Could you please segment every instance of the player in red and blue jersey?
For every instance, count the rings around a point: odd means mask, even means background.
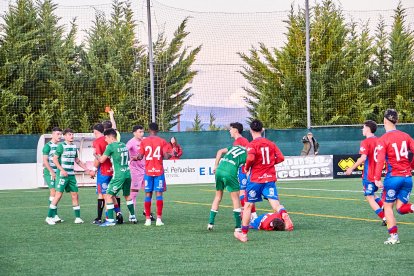
[[[286,225],[280,213],[265,213],[255,218],[250,221],[249,228],[252,229],[268,231],[285,231],[286,227]]]
[[[374,154],[378,139],[374,134],[377,130],[377,126],[376,122],[371,120],[365,121],[362,129],[362,133],[366,138],[360,144],[360,148],[359,152],[360,156],[354,165],[346,170],[346,175],[351,175],[356,168],[362,164],[364,164],[364,168],[362,178],[362,183],[365,197],[371,207],[382,221],[384,227],[386,223],[384,212],[382,208],[383,204],[383,200],[374,194],[378,191],[378,187],[375,185],[374,174],[376,163],[374,159]]]
[[[145,188],[145,195],[144,206],[146,218],[145,226],[151,226],[151,205],[152,195],[155,190],[156,196],[157,215],[156,226],[161,226],[165,224],[162,221],[163,199],[163,193],[166,189],[166,185],[163,164],[163,159],[169,159],[171,156],[171,149],[165,140],[157,136],[158,130],[158,124],[154,123],[149,123],[149,131],[150,135],[145,139],[142,140],[137,158],[138,160],[145,158],[145,172],[144,176]]]
[[[393,211],[393,206],[395,205],[397,212],[402,215],[414,212],[414,206],[408,202],[412,188],[411,163],[408,156],[410,151],[414,153],[414,140],[408,134],[396,129],[396,125],[398,121],[398,113],[393,109],[387,109],[384,114],[384,126],[386,133],[378,139],[378,144],[376,148],[376,153],[377,163],[374,176],[375,184],[380,188],[384,188],[385,197],[384,208],[385,215],[387,222],[387,226],[390,237],[383,243],[388,244],[395,244],[400,243],[396,221]],[[380,180],[384,162],[386,161],[387,173],[384,179],[384,183]]]
[[[246,188],[247,200],[243,213],[242,228],[242,232],[234,232],[234,236],[242,242],[247,242],[247,235],[249,228],[249,224],[251,216],[251,210],[253,203],[262,201],[262,196],[266,197],[274,211],[280,213],[287,226],[287,230],[293,230],[293,225],[284,207],[280,204],[276,186],[276,172],[275,165],[284,161],[284,156],[274,142],[260,136],[263,130],[263,125],[261,121],[257,120],[253,120],[250,125],[250,131],[253,138],[253,141],[248,144],[247,149],[248,154],[244,170],[246,172],[250,170],[250,178]]]

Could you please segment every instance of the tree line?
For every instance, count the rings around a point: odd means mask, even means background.
[[[310,37],[311,91],[311,117],[312,125],[336,125],[359,124],[368,118],[382,123],[384,109],[396,108],[401,116],[400,122],[414,122],[414,40],[413,31],[406,22],[406,12],[400,2],[394,11],[392,30],[387,34],[385,22],[382,16],[373,33],[368,27],[368,23],[346,22],[343,11],[330,0],[326,0],[311,8]],[[292,7],[287,20],[286,44],[279,49],[270,48],[261,43],[256,47],[252,47],[248,53],[238,53],[245,64],[240,72],[248,81],[251,86],[243,88],[249,95],[245,98],[251,118],[260,118],[268,128],[306,127],[307,119],[306,106],[305,49],[305,12],[302,8],[296,11]]]
[[[136,26],[130,1],[113,1],[111,14],[108,19],[102,12],[97,11],[92,25],[81,43],[75,41],[79,32],[75,18],[71,23],[67,33],[56,15],[57,4],[51,0],[19,0],[10,5],[3,17],[2,32],[0,42],[0,134],[17,134],[45,133],[54,126],[69,126],[80,132],[89,132],[93,123],[108,118],[104,107],[109,106],[115,110],[118,128],[122,130],[129,130],[132,125],[148,123],[151,119],[150,84],[148,53],[145,47],[135,33]],[[189,84],[197,73],[190,68],[202,46],[192,48],[182,46],[188,34],[186,30],[187,18],[177,28],[171,40],[167,40],[163,33],[159,34],[153,45],[154,58],[156,118],[161,130],[168,130],[177,124],[177,116],[191,96]]]

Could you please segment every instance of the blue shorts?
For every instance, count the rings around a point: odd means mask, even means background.
[[[248,181],[246,190],[247,196],[247,202],[259,202],[263,200],[262,197],[263,196],[268,199],[271,199],[278,200],[278,194],[275,182],[261,183],[257,183]]]
[[[363,179],[362,182],[363,186],[364,196],[371,196],[375,195],[375,192],[378,191],[378,187],[376,186],[374,182],[371,182],[367,180]]]
[[[242,171],[241,166],[238,171],[238,179],[240,186],[240,190],[246,190],[248,180],[246,174],[242,173]]]
[[[385,202],[390,203],[394,202],[398,199],[405,204],[408,203],[413,184],[412,181],[412,177],[410,176],[406,177],[396,176],[391,176],[389,172],[384,180],[384,182]]]
[[[166,190],[166,186],[165,177],[163,173],[162,175],[158,176],[152,176],[144,175],[145,188],[145,192],[152,192],[154,191],[159,192],[163,192]]]
[[[112,178],[112,176],[106,176],[101,174],[101,172],[100,167],[97,171],[97,181],[96,190],[96,194],[106,194],[107,192],[108,185]]]

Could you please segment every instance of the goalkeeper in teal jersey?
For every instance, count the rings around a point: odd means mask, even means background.
[[[108,144],[105,151],[102,156],[96,156],[100,163],[104,162],[110,157],[113,168],[113,176],[108,186],[105,198],[108,219],[101,226],[115,226],[114,213],[114,199],[121,189],[122,190],[130,213],[129,220],[130,222],[137,223],[135,215],[134,206],[130,196],[131,178],[130,169],[128,164],[129,158],[129,154],[128,149],[124,143],[117,141],[117,132],[112,128],[104,131],[105,140]]]
[[[211,231],[214,227],[215,218],[218,212],[219,206],[223,196],[223,192],[225,188],[229,191],[233,204],[233,213],[235,221],[235,231],[240,231],[241,227],[241,210],[239,197],[240,185],[238,179],[238,173],[239,167],[245,164],[247,155],[245,147],[239,146],[232,146],[227,148],[227,152],[222,158],[219,150],[216,156],[216,164],[219,164],[215,172],[216,190],[216,194],[211,208],[209,222],[207,229]]]

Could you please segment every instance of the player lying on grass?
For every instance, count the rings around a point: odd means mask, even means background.
[[[53,202],[56,192],[56,181],[55,183],[56,178],[57,168],[53,161],[53,157],[57,147],[62,135],[62,130],[55,126],[52,130],[52,140],[45,144],[42,150],[43,156],[43,164],[44,166],[43,175],[45,183],[48,185],[49,191],[49,206]],[[54,222],[62,222],[62,221],[57,214],[57,210],[56,209],[54,219],[53,217]]]
[[[230,193],[233,205],[233,214],[235,221],[235,231],[241,231],[241,209],[239,197],[240,185],[238,181],[238,170],[246,162],[246,149],[241,146],[232,146],[227,148],[227,152],[222,158],[219,150],[216,157],[216,163],[218,167],[214,169],[216,186],[216,194],[211,207],[209,222],[207,229],[210,230],[214,229],[215,219],[218,212],[219,206],[223,196],[224,189],[226,188]]]
[[[362,164],[364,164],[364,167],[362,177],[362,182],[364,193],[364,195],[370,206],[381,220],[383,225],[386,226],[386,221],[383,209],[382,210],[383,202],[378,196],[374,193],[378,191],[378,187],[375,184],[374,176],[374,172],[376,164],[374,155],[375,153],[375,149],[377,145],[378,139],[374,134],[377,130],[377,126],[376,122],[371,120],[365,121],[362,129],[362,133],[366,138],[361,142],[359,151],[360,157],[352,167],[346,170],[346,175],[351,175],[356,168]]]
[[[134,206],[130,196],[131,177],[128,163],[129,157],[128,150],[125,144],[117,141],[117,132],[113,129],[108,129],[104,131],[105,140],[108,144],[102,156],[95,155],[101,164],[105,162],[109,158],[111,158],[114,170],[114,175],[109,183],[105,199],[108,219],[101,226],[115,226],[114,215],[114,202],[113,197],[117,196],[122,189],[126,201],[129,212],[130,212],[129,221],[135,223],[137,222],[135,215]]]
[[[262,196],[268,199],[271,206],[274,211],[280,213],[287,226],[287,230],[293,230],[293,224],[290,219],[288,214],[283,205],[280,204],[276,185],[276,172],[275,165],[284,161],[284,156],[275,143],[261,136],[263,129],[263,125],[261,121],[257,120],[253,120],[250,125],[250,132],[254,140],[247,145],[247,157],[245,167],[244,166],[246,172],[250,170],[250,175],[246,190],[247,196],[247,201],[243,212],[242,227],[242,232],[234,231],[234,236],[242,242],[248,242],[247,234],[249,230],[249,224],[251,216],[252,203],[263,201]]]
[[[283,231],[288,230],[290,229],[286,229],[286,225],[282,216],[280,213],[265,213],[255,218],[250,221],[249,228],[252,229],[270,231]]]
[[[408,134],[396,129],[396,125],[398,121],[398,113],[393,109],[387,109],[384,114],[384,126],[386,133],[378,139],[378,144],[376,148],[377,158],[377,164],[375,168],[375,184],[380,188],[384,188],[385,197],[384,210],[387,223],[388,232],[391,236],[383,243],[388,244],[396,244],[400,243],[397,225],[393,210],[394,205],[399,214],[403,215],[414,212],[414,206],[408,202],[413,184],[412,185],[411,163],[408,156],[410,151],[414,153],[414,140]],[[381,180],[381,176],[384,162],[386,162],[387,169],[387,173],[383,184]]]
[[[63,131],[64,142],[60,143],[56,149],[53,159],[54,163],[58,169],[56,181],[56,195],[49,207],[48,216],[45,221],[50,225],[54,225],[55,223],[53,219],[57,212],[57,205],[61,198],[64,191],[71,192],[73,209],[76,217],[74,222],[77,224],[85,222],[80,217],[80,209],[78,195],[78,187],[74,171],[74,166],[75,162],[86,171],[84,172],[88,174],[90,173],[85,163],[81,162],[78,156],[77,146],[73,143],[74,139],[74,131],[68,128]]]

